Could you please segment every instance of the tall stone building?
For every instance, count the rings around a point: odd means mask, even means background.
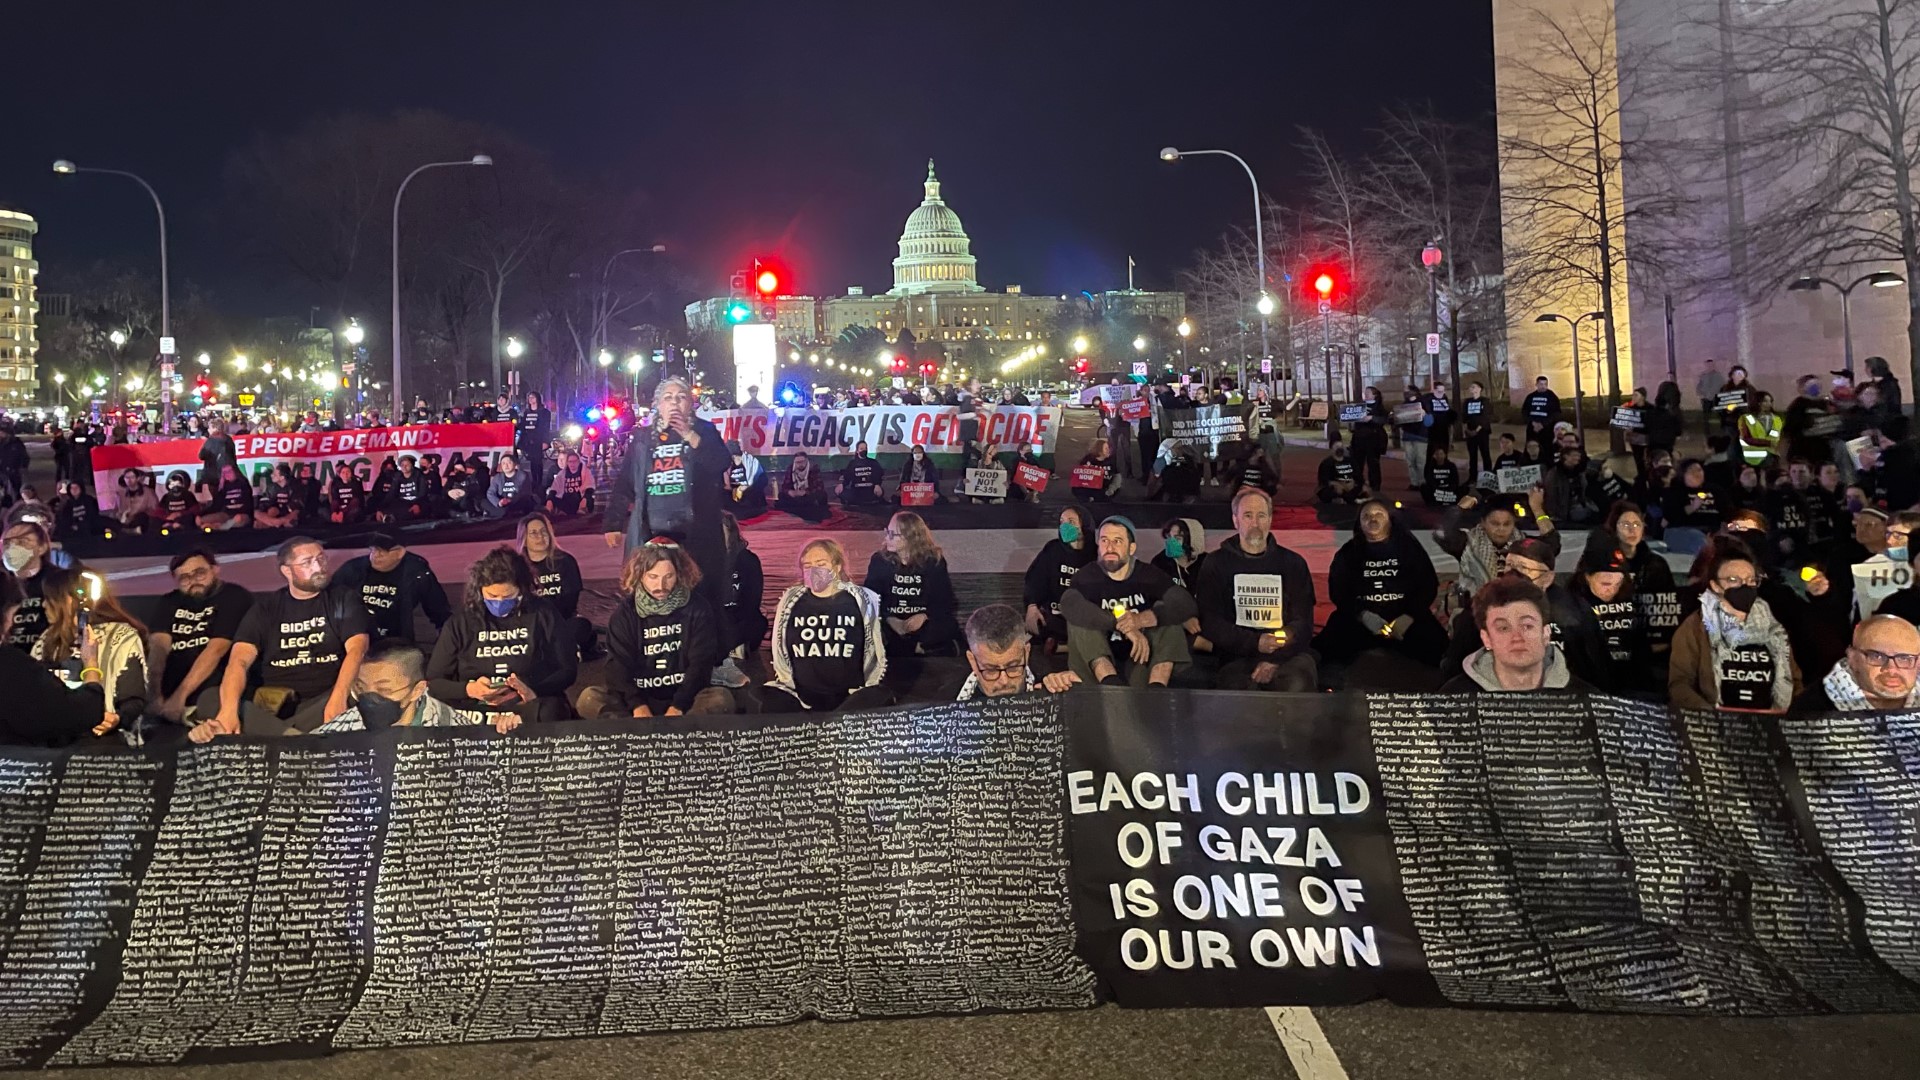
[[[36,219],[21,211],[0,207],[0,405],[14,405],[32,401],[39,385],[36,374],[38,300],[37,295],[38,264],[32,250],[37,228]]]

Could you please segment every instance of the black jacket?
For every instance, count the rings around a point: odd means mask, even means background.
[[[690,448],[684,463],[691,514],[680,520],[665,520],[648,504],[646,479],[657,437],[649,427],[637,431],[614,478],[604,519],[604,531],[624,533],[628,551],[663,533],[702,547],[722,548],[719,516],[726,496],[725,477],[733,462],[720,433],[711,422],[697,417],[691,423],[701,442],[697,448]]]
[[[63,747],[87,738],[104,717],[104,693],[98,685],[69,688],[59,677],[18,648],[0,648],[0,684],[7,688],[4,706],[0,706],[0,744],[19,746]]]
[[[369,556],[362,555],[346,562],[334,576],[334,583],[350,590],[365,606],[375,625],[376,636],[414,639],[414,610],[423,610],[437,630],[444,627],[451,615],[448,598],[427,560],[413,551],[408,551],[393,571],[382,575],[372,568]]]
[[[668,614],[642,617],[636,610],[631,597],[621,597],[609,619],[607,635],[608,656],[602,682],[607,695],[626,714],[644,703],[658,716],[667,706],[687,711],[699,692],[708,687],[712,671],[723,653],[713,613],[703,597],[693,594],[684,606]]]
[[[1194,593],[1200,613],[1201,631],[1220,656],[1284,662],[1309,650],[1317,594],[1311,572],[1304,558],[1270,538],[1260,555],[1246,554],[1237,535],[1230,537],[1205,558]],[[1286,638],[1280,650],[1264,655],[1258,652],[1258,640],[1270,631],[1272,617],[1262,617],[1259,601],[1272,595],[1265,582],[1239,582],[1241,575],[1278,576],[1280,586],[1276,614]]]

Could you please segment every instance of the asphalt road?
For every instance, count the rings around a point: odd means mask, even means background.
[[[45,1075],[75,1078],[349,1080],[402,1076],[418,1080],[699,1077],[721,1080],[781,1078],[946,1077],[1084,1080],[1089,1077],[1351,1080],[1641,1080],[1825,1080],[1920,1077],[1920,1017],[1884,1016],[1736,1020],[1402,1008],[1376,1003],[1335,1008],[1091,1011],[836,1023],[642,1037],[455,1046],[355,1052],[317,1059],[217,1066],[60,1070]],[[975,590],[1003,590],[1027,538],[1007,534],[997,543],[967,544],[965,578]],[[1307,505],[1321,449],[1291,446],[1284,455],[1281,504]],[[789,576],[781,564],[806,526],[779,522],[749,535],[767,553],[770,588]],[[131,592],[165,591],[164,559],[108,560],[121,587]],[[470,544],[417,546],[453,577],[476,547]],[[1093,428],[1089,413],[1073,412],[1061,452],[1077,458]],[[1224,525],[1224,489],[1205,489],[1198,514]],[[272,574],[265,559],[235,561],[232,577]],[[873,532],[875,521],[855,517],[830,524],[828,531]],[[50,485],[53,468],[38,446],[30,479]],[[1317,552],[1335,547],[1338,538],[1301,535],[1296,542]],[[1404,490],[1404,466],[1387,462],[1388,493]],[[610,577],[597,556],[586,573],[590,583]]]

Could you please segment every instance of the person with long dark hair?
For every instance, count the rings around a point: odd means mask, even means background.
[[[736,689],[745,687],[750,681],[738,665],[757,651],[767,636],[770,624],[762,608],[764,589],[764,568],[757,554],[749,547],[734,515],[724,512],[721,517],[723,538],[726,544],[731,578],[720,614],[722,656],[715,668],[713,678],[715,685]]]
[[[566,636],[557,608],[535,592],[533,572],[525,557],[508,547],[496,547],[482,556],[472,567],[462,605],[444,627],[429,662],[427,674],[434,697],[460,710],[515,712],[525,721],[548,723],[568,719],[571,711],[565,695],[577,672],[576,649]]]
[[[880,599],[885,647],[890,658],[931,655],[953,655],[960,634],[956,616],[957,602],[944,554],[922,517],[909,510],[894,513],[884,530],[882,549],[872,555],[863,585]]]
[[[102,672],[104,718],[114,723],[142,715],[151,699],[146,648],[146,626],[125,610],[96,574],[77,566],[50,569],[43,584],[46,626],[33,646],[32,657],[53,670],[77,674],[85,664],[81,644],[91,634],[94,646],[92,665]],[[96,598],[92,590],[95,585],[102,586]]]
[[[0,705],[0,745],[63,747],[112,731],[119,717],[106,709],[97,635],[90,632],[80,635],[75,647],[81,665],[76,686],[69,687],[61,678],[20,649],[0,649],[0,680],[8,689]],[[11,636],[13,618],[24,598],[19,584],[12,574],[0,574],[0,636]]]
[[[722,652],[715,613],[696,591],[700,571],[683,548],[674,541],[663,539],[636,547],[622,571],[619,600],[608,623],[608,659],[599,684],[582,690],[577,709],[586,718],[640,718],[734,712],[734,701],[730,690],[710,684],[714,667]]]
[[[584,587],[577,560],[560,547],[552,521],[545,513],[536,511],[522,518],[516,527],[516,541],[534,573],[534,594],[554,604],[562,621],[568,640],[582,661],[593,660],[598,654],[596,630],[588,620],[578,615],[578,602]]]
[[[1048,540],[1025,570],[1022,589],[1026,623],[1030,634],[1043,649],[1057,649],[1065,644],[1067,636],[1066,624],[1060,612],[1060,600],[1070,587],[1073,576],[1095,559],[1092,521],[1087,509],[1077,504],[1069,504],[1062,509],[1058,517],[1056,535]]]

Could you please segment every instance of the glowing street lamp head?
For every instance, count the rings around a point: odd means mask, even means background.
[[[641,368],[643,361],[642,357],[637,353],[628,356],[625,363],[626,370],[631,374],[637,374]]]
[[[1144,352],[1148,346],[1147,339],[1143,336],[1137,336],[1133,341],[1133,347],[1138,351]]]
[[[351,322],[345,329],[343,335],[350,344],[357,346],[365,340],[365,328],[356,322]]]
[[[1182,319],[1176,328],[1179,335],[1183,338],[1189,337],[1192,332],[1192,325],[1187,319]]]
[[[52,171],[57,174],[68,175],[75,173],[77,169],[74,163],[69,160],[59,159],[52,162]]]
[[[1256,302],[1256,309],[1258,313],[1264,316],[1272,314],[1275,308],[1274,302],[1272,298],[1269,294],[1263,293]],[[1325,292],[1321,293],[1324,297]]]
[[[243,371],[247,370],[249,363],[248,357],[242,354],[235,356],[232,360],[232,365],[236,370]]]
[[[117,348],[125,345],[128,339],[127,335],[123,332],[116,329],[109,334],[109,341]]]
[[[1169,162],[1174,162],[1179,160],[1181,156],[1181,152],[1175,147],[1170,146],[1162,148],[1159,152],[1159,157],[1162,161]]]
[[[603,349],[598,352],[596,359],[598,365],[604,368],[610,367],[615,362],[615,355],[609,350]]]
[[[203,367],[207,367],[211,365],[211,358],[209,353],[203,351],[198,353],[196,359],[198,364]]]
[[[516,337],[509,337],[505,343],[505,352],[508,358],[517,359],[524,355],[527,347]]]
[[[1072,343],[1074,351],[1078,354],[1085,354],[1090,346],[1087,338],[1083,336],[1076,336]]]

